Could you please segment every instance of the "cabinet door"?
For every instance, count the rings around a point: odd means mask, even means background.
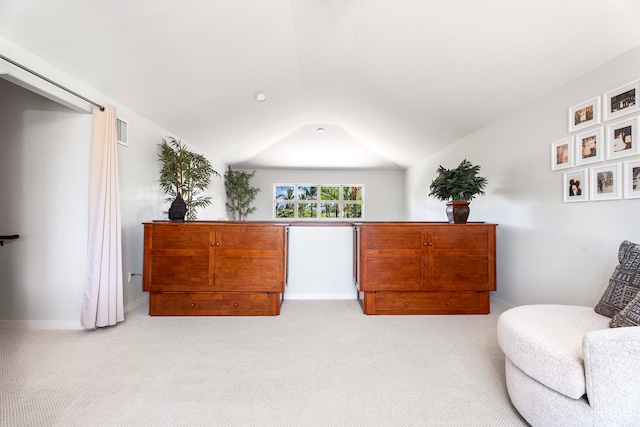
[[[217,228],[215,235],[215,257],[214,287],[216,291],[249,291],[272,292],[284,292],[284,256],[285,228],[278,226],[230,226]]]
[[[360,289],[364,291],[391,290],[408,290],[421,289],[423,285],[423,267],[424,263],[423,234],[419,227],[403,226],[382,226],[362,227],[361,236],[362,254],[363,260],[360,273],[361,277]]]
[[[196,225],[149,225],[145,226],[145,256],[144,291],[202,291],[211,290],[211,253],[213,248],[210,244],[213,238],[209,227]]]
[[[435,227],[429,230],[427,252],[427,287],[431,290],[495,290],[495,228],[491,226],[457,226]]]

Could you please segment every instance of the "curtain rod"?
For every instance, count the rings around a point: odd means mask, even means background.
[[[26,67],[21,64],[14,61],[6,57],[0,53],[0,58],[36,76],[75,96],[95,106],[100,108],[101,112],[105,110],[105,107],[92,101],[89,99],[75,92],[44,76],[37,72]]]

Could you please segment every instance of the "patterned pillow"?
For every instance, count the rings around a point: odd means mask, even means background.
[[[595,311],[600,314],[608,317],[612,317],[621,310],[637,295],[640,290],[640,245],[624,240],[619,247],[618,256],[619,264],[615,269],[609,281],[609,285],[601,299],[595,307]]]
[[[636,326],[640,326],[640,291],[633,300],[628,304],[619,312],[615,314],[609,324],[612,328],[619,327]]]

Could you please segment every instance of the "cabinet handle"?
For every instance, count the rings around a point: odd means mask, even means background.
[[[448,300],[446,303],[446,306],[450,306],[450,302]]]
[[[404,306],[407,307],[409,306],[409,302],[404,302]]]
[[[218,242],[211,242],[210,245],[213,246],[220,246],[220,243]]]
[[[238,302],[234,303],[234,307],[238,307],[238,303],[236,303]]]
[[[194,308],[195,307],[195,303],[192,303],[191,306],[191,308]]]

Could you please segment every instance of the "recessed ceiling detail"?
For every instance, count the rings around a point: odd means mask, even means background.
[[[270,145],[265,150],[250,158],[232,165],[235,168],[273,168],[275,164],[279,168],[297,169],[312,168],[341,169],[399,169],[396,165],[374,152],[337,125],[323,125],[324,132],[319,133],[316,125],[309,124],[301,126],[280,140]],[[326,134],[331,134],[327,139]]]

